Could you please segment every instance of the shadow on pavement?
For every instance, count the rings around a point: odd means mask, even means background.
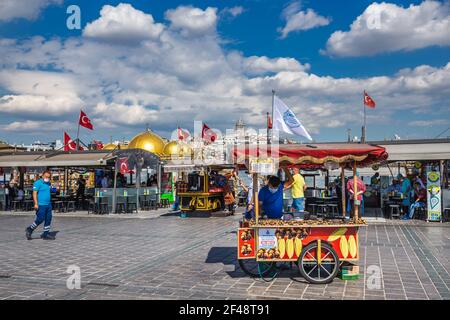
[[[205,263],[224,263],[224,269],[228,275],[232,278],[251,278],[251,276],[244,272],[241,268],[238,261],[237,256],[237,247],[212,247],[208,253]],[[280,278],[289,278],[296,282],[307,283],[301,276],[295,263],[285,262],[287,263],[277,263],[274,273],[264,278],[256,277],[254,278],[269,281],[277,277]]]

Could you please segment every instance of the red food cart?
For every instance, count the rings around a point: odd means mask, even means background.
[[[357,265],[359,258],[359,248],[358,229],[366,223],[358,217],[359,202],[355,200],[353,219],[327,220],[285,220],[260,219],[258,204],[258,174],[254,168],[255,159],[262,159],[266,166],[268,159],[273,159],[281,167],[317,168],[332,166],[341,168],[341,180],[344,184],[344,169],[350,169],[356,175],[356,168],[371,165],[387,159],[387,153],[383,147],[365,144],[347,143],[349,144],[336,144],[280,145],[274,150],[263,150],[257,147],[252,147],[241,150],[234,150],[235,163],[248,165],[253,175],[253,197],[255,205],[255,219],[250,221],[242,220],[238,232],[238,261],[243,271],[252,276],[259,276],[264,277],[270,275],[273,271],[277,262],[292,262],[296,263],[302,276],[310,283],[323,284],[331,282],[337,275],[343,264]],[[345,192],[343,192],[342,199],[343,214],[345,215]],[[356,194],[357,186],[355,180],[354,188]]]

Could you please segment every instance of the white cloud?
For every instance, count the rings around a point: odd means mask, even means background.
[[[33,134],[31,133],[46,131],[45,132],[66,130],[74,126],[73,122],[71,123],[67,121],[41,121],[28,120],[24,121],[16,121],[11,123],[7,125],[0,125],[0,128],[5,131],[11,132],[15,132],[26,133]]]
[[[34,114],[41,115],[45,114],[48,117],[64,114],[76,110],[82,106],[82,101],[76,93],[80,91],[77,85],[69,75],[61,73],[55,72],[20,70],[2,70],[0,73],[0,86],[11,93],[0,97],[0,112],[23,115]]]
[[[83,31],[84,36],[107,42],[129,44],[134,44],[147,39],[157,39],[163,30],[163,25],[159,23],[155,23],[151,14],[147,14],[134,8],[129,4],[122,3],[115,7],[108,5],[103,6],[100,12],[100,18],[92,22],[87,24]]]
[[[450,6],[448,2],[425,1],[418,5],[411,5],[407,8],[388,3],[372,3],[351,25],[349,31],[335,31],[327,41],[325,53],[332,56],[348,57],[357,56],[369,56],[387,52],[414,50],[431,46],[450,46]]]
[[[176,30],[181,30],[181,34],[185,36],[195,36],[214,33],[216,32],[217,16],[217,8],[208,7],[208,8],[204,10],[190,6],[180,6],[180,7],[166,11],[165,16],[171,23],[171,27]]]
[[[72,37],[65,39],[0,40],[0,89],[4,95],[0,103],[0,123],[5,123],[5,116],[18,120],[49,121],[53,115],[62,121],[72,121],[81,106],[94,120],[97,134],[107,136],[120,132],[120,139],[144,129],[147,123],[158,132],[171,132],[178,124],[188,128],[196,120],[202,120],[212,127],[223,129],[234,127],[234,122],[240,118],[253,127],[264,127],[266,111],[270,111],[271,92],[273,88],[293,109],[309,131],[319,133],[322,128],[342,128],[344,140],[346,127],[361,123],[362,90],[366,89],[377,102],[376,116],[370,123],[388,125],[395,123],[395,112],[421,113],[424,121],[431,118],[448,117],[448,106],[450,102],[450,63],[440,67],[422,66],[401,70],[395,75],[364,78],[335,77],[316,74],[310,71],[309,65],[288,57],[246,56],[241,52],[227,50],[215,28],[205,28],[203,32],[186,35],[186,29],[170,26],[166,22],[157,41],[144,39],[139,45],[128,46],[89,40],[84,37]],[[197,9],[204,13],[208,10]]]
[[[237,68],[241,66],[243,72],[247,74],[252,76],[257,75],[263,75],[269,73],[277,73],[283,71],[304,71],[309,70],[310,66],[309,64],[302,64],[297,60],[293,58],[269,58],[265,56],[257,56],[243,57],[241,53],[235,52],[231,52],[227,57],[230,64]]]
[[[282,15],[286,22],[285,27],[277,29],[281,35],[281,39],[286,38],[289,33],[296,31],[302,31],[328,25],[331,21],[331,19],[318,15],[314,10],[309,8],[305,11],[301,11],[301,5],[299,1],[297,1],[292,3],[284,9]]]
[[[122,104],[114,103],[107,104],[102,102],[102,103],[97,104],[93,110],[93,114],[95,115],[103,121],[117,124],[128,125],[145,124],[153,121],[157,121],[158,117],[157,116],[158,112],[154,110],[150,110],[140,105],[126,105]]]
[[[227,7],[221,10],[220,14],[223,16],[230,16],[233,18],[238,16],[242,14],[245,10],[242,6],[235,6],[233,7]]]
[[[434,120],[420,120],[412,121],[408,123],[409,126],[424,127],[442,125],[448,125],[450,122],[449,120],[443,119],[436,119]]]
[[[82,102],[74,96],[44,96],[20,94],[22,95],[5,95],[0,98],[0,106],[1,112],[21,115],[22,117],[32,115],[39,115],[43,117],[53,117],[65,114],[78,109],[82,107]]]
[[[16,18],[22,18],[30,20],[33,20],[37,18],[43,9],[51,5],[62,4],[63,0],[29,0],[25,1],[11,0],[0,0],[0,21],[4,21],[7,22]]]

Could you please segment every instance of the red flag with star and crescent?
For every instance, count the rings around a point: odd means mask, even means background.
[[[364,104],[369,107],[371,108],[375,108],[376,105],[374,100],[364,91]]]
[[[189,136],[190,136],[189,131],[186,130],[181,128],[182,127],[178,127],[178,133],[177,131],[178,136],[178,140],[185,141],[187,140]]]
[[[93,130],[93,126],[90,120],[85,113],[81,110],[80,113],[79,121],[79,125],[80,125],[88,129]]]
[[[217,138],[217,134],[205,124],[203,124],[202,131],[202,139],[207,142],[209,143],[213,143]]]
[[[76,151],[76,142],[72,140],[70,136],[69,136],[67,132],[64,132],[64,151]]]
[[[129,173],[130,171],[128,162],[128,158],[119,158],[119,163],[118,161],[119,169],[120,173],[124,175],[125,174]]]

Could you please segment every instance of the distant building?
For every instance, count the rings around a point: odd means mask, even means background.
[[[15,148],[22,150],[29,151],[43,151],[60,150],[63,148],[63,144],[61,140],[56,140],[52,142],[47,142],[36,141],[30,144],[15,144],[11,146]]]

